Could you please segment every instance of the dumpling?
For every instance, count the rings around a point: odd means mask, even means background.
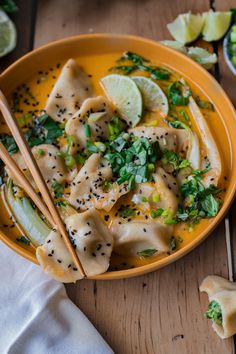
[[[212,326],[218,335],[222,338],[228,338],[236,333],[236,282],[231,282],[221,277],[212,275],[205,278],[200,286],[200,291],[203,291],[207,293],[209,298],[210,304],[213,300],[220,306],[221,314],[221,323],[217,323],[213,321]]]
[[[133,220],[129,222],[122,222],[117,218],[113,224],[112,222],[111,230],[114,236],[114,252],[122,256],[137,256],[138,252],[141,252],[145,250],[153,250],[154,254],[157,255],[169,251],[169,239],[173,231],[173,227],[171,226],[164,225],[158,222],[152,222],[137,220]]]
[[[65,222],[73,245],[77,253],[86,275],[89,277],[106,272],[108,268],[113,245],[113,238],[111,232],[101,218],[100,213],[93,208],[85,212],[74,214],[66,218]],[[57,280],[65,283],[74,282],[79,279],[81,279],[81,275],[73,263],[70,255],[67,250],[63,240],[59,233],[54,229],[47,238],[43,246],[38,247],[36,251],[37,258],[43,270]]]
[[[175,178],[171,175],[167,173],[159,166],[156,171],[153,175],[154,183],[149,182],[140,184],[136,187],[136,190],[132,198],[133,203],[137,204],[140,209],[147,210],[159,208],[170,211],[173,216],[176,212],[178,207],[178,187]],[[152,197],[156,195],[157,197],[157,201],[155,201],[155,197]],[[142,201],[145,200],[145,202]]]
[[[74,147],[71,153],[74,153],[86,147],[86,142],[88,138],[85,133],[85,123],[89,124],[91,136],[89,138],[90,141],[100,141],[100,140],[108,137],[108,124],[110,120],[114,114],[113,108],[108,100],[105,97],[100,96],[93,98],[89,98],[84,101],[80,109],[74,117],[70,118],[68,122],[66,123],[65,132],[69,135],[73,137]]]
[[[179,129],[169,128],[163,127],[141,126],[131,129],[129,129],[129,133],[131,133],[140,138],[144,137],[148,139],[149,141],[153,142],[158,141],[160,146],[161,150],[166,150],[164,149],[175,151],[187,151],[188,145],[188,136],[187,132],[183,129]]]
[[[93,92],[89,78],[80,67],[79,67],[74,59],[69,59],[64,66],[51,92],[46,104],[45,109],[46,113],[52,118],[56,121],[61,122],[67,121],[70,117],[74,115],[76,111],[80,108],[84,100],[89,97],[93,97]]]
[[[69,198],[69,203],[79,210],[86,210],[93,206],[98,209],[103,209],[109,211],[120,197],[121,196],[128,192],[128,187],[126,183],[119,185],[116,182],[112,183],[110,187],[106,187],[104,183],[112,181],[112,170],[107,160],[102,158],[102,156],[98,153],[91,155],[79,172],[71,184],[71,190]]]
[[[59,154],[59,149],[53,145],[47,144],[42,144],[32,148],[32,152],[35,158],[41,172],[50,190],[53,180],[60,184],[64,184],[66,181],[70,181],[73,177],[73,171],[68,171],[65,165],[63,158]],[[25,174],[28,180],[35,186],[35,183],[29,170],[28,169],[23,157],[19,152],[11,156],[15,159],[15,160],[20,168]],[[8,174],[11,175],[9,171],[8,170]]]

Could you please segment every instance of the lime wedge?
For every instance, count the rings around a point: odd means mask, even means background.
[[[231,20],[231,12],[215,12],[211,10],[210,11],[203,13],[204,24],[202,32],[203,38],[205,40],[209,42],[219,40],[226,32],[229,27]]]
[[[189,43],[195,40],[200,35],[203,25],[203,19],[201,15],[200,14],[194,15],[189,12],[190,13],[181,14],[171,23],[168,24],[167,27],[172,36],[178,41],[184,44]]]
[[[187,50],[185,46],[180,42],[171,40],[164,40],[160,42],[162,44],[166,46],[176,50],[182,53],[187,54]]]
[[[3,57],[14,49],[16,45],[16,29],[14,24],[7,15],[4,11],[0,10],[0,57]]]
[[[198,47],[189,47],[188,50],[188,56],[190,57],[205,68],[206,69],[208,70],[212,68],[217,61],[217,56],[215,53],[211,53],[205,49]]]
[[[131,76],[132,80],[134,80],[134,81],[138,87],[142,95],[144,103],[144,105],[148,110],[153,111],[158,111],[162,113],[163,113],[165,117],[168,113],[168,101],[166,96],[159,86],[159,85],[155,83],[155,82],[148,78],[143,76]]]
[[[130,77],[122,75],[116,74],[111,74],[101,79],[101,82],[106,94],[110,100],[114,103],[118,112],[127,123],[130,126],[135,127],[139,122],[142,116],[143,108],[142,96],[136,84]]]

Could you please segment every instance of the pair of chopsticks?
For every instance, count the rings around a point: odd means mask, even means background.
[[[83,277],[85,277],[85,273],[78,257],[71,243],[64,224],[57,209],[54,204],[53,199],[49,191],[46,183],[42,175],[28,144],[25,139],[23,134],[16,120],[12,114],[9,106],[4,94],[0,91],[0,110],[15,140],[24,159],[44,200],[45,204],[43,202],[37,194],[28,180],[18,166],[14,160],[7,151],[2,143],[0,141],[0,157],[9,169],[17,181],[23,188],[52,226],[57,226],[58,230],[62,236],[65,244],[77,268]]]

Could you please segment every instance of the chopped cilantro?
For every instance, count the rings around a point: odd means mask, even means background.
[[[147,59],[146,59],[143,57],[135,53],[129,51],[125,51],[127,52],[124,52],[122,56],[118,61],[119,62],[123,60],[129,60],[136,64],[143,64],[145,61],[146,63],[151,62]]]
[[[189,96],[191,96],[191,91],[189,90],[184,91],[182,90],[183,84],[179,81],[175,81],[168,86],[167,91],[168,96],[171,104],[178,106],[184,106],[188,104],[189,100]]]
[[[115,116],[113,116],[109,122],[108,125],[109,136],[109,140],[115,140],[118,135],[124,131],[125,125],[125,124],[119,117]]]
[[[157,251],[156,249],[147,249],[137,252],[137,254],[138,256],[146,258],[154,255]]]
[[[53,180],[51,186],[53,191],[56,198],[61,198],[63,194],[64,190],[63,186],[60,184],[55,180]]]
[[[15,240],[17,240],[17,241],[22,243],[26,245],[30,245],[30,241],[23,235]]]
[[[220,206],[220,200],[216,196],[221,190],[216,187],[217,186],[211,185],[206,188],[201,181],[202,175],[208,171],[209,171],[209,168],[202,171],[197,170],[192,173],[183,183],[180,189],[181,195],[183,199],[183,205],[186,207],[180,207],[177,213],[176,218],[181,221],[198,222],[202,218],[209,218],[214,217],[218,213]]]
[[[126,206],[122,206],[118,211],[119,215],[124,218],[131,217],[129,216],[134,216],[136,213],[136,211]]]
[[[175,172],[178,172],[179,170],[190,166],[190,165],[189,161],[185,159],[183,160],[178,154],[173,151],[169,150],[164,150],[162,160],[163,164],[170,164],[172,165]]]
[[[201,97],[197,96],[195,99],[197,104],[200,108],[209,110],[211,111],[215,111],[214,105],[209,101],[203,100],[199,98]]]
[[[94,153],[97,153],[99,150],[92,142],[88,141],[86,141],[86,149],[88,154],[90,155]]]
[[[152,170],[149,169],[149,164],[154,164],[161,156],[159,144],[156,142],[151,144],[148,139],[144,138],[136,138],[127,134],[120,134],[115,140],[110,143],[109,148],[105,156],[105,157],[111,164],[114,176],[117,177],[117,183],[121,184],[126,181],[128,181],[128,186],[131,190],[135,185],[135,183],[141,183],[153,180],[152,179]]]
[[[164,211],[164,209],[160,208],[155,209],[157,210],[152,210],[150,213],[151,217],[154,218],[159,218],[157,217],[161,216]]]
[[[18,7],[15,2],[14,0],[0,0],[0,8],[6,12],[9,13],[13,13],[18,11]]]
[[[86,123],[84,126],[84,131],[85,135],[87,138],[91,137],[91,130],[90,125]]]
[[[17,152],[18,151],[18,147],[13,137],[12,136],[5,133],[1,133],[0,136],[0,140],[3,144],[7,150],[11,155]]]
[[[222,311],[220,306],[218,302],[214,300],[210,302],[208,306],[208,309],[205,314],[205,317],[212,320],[214,322],[219,325],[222,325]]]

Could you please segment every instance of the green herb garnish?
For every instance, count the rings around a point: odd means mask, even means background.
[[[178,154],[173,151],[169,150],[164,150],[162,160],[163,164],[170,164],[172,165],[175,172],[177,172],[182,169],[190,166],[190,164],[188,160],[184,159],[181,158]]]
[[[171,104],[175,105],[176,106],[183,106],[187,105],[189,101],[189,97],[191,96],[191,91],[189,90],[183,90],[183,84],[179,81],[175,81],[168,86],[167,91],[168,96]]]
[[[109,140],[115,140],[118,135],[120,135],[125,128],[125,124],[119,117],[115,116],[113,116],[109,122],[108,125],[109,136]]]
[[[5,133],[1,133],[0,136],[0,140],[3,144],[7,150],[11,155],[17,152],[18,151],[18,147],[13,137],[12,136]]]
[[[0,0],[0,8],[4,10],[5,12],[9,13],[13,13],[19,10],[18,9],[18,8],[14,0]]]
[[[91,137],[91,130],[90,125],[86,123],[84,126],[84,131],[85,135],[87,138]]]
[[[222,325],[222,311],[220,306],[219,303],[214,300],[210,302],[208,306],[208,309],[205,314],[205,317],[212,320],[214,322],[219,325]]]
[[[161,216],[164,211],[164,209],[160,208],[155,209],[157,210],[152,210],[150,213],[151,217],[153,218],[157,218]]]
[[[55,180],[53,180],[51,186],[53,191],[56,198],[61,198],[63,194],[64,190],[63,186],[60,184]]]
[[[197,96],[195,99],[195,100],[197,104],[200,108],[205,109],[212,111],[215,111],[214,105],[209,101],[203,100],[199,98],[201,97]]]
[[[159,159],[161,155],[160,148],[158,142],[150,143],[148,139],[144,138],[138,138],[124,134],[120,134],[115,140],[110,143],[109,148],[105,156],[105,157],[111,164],[114,176],[116,176],[118,185],[128,181],[128,186],[131,190],[135,185],[135,183],[141,183],[153,180],[152,179],[152,173],[149,168],[149,164],[153,164]]]
[[[17,241],[22,243],[26,245],[30,245],[30,241],[23,235],[15,240],[17,240]]]
[[[218,212],[221,204],[219,199],[215,196],[222,191],[215,186],[213,184],[206,188],[201,181],[202,175],[208,171],[209,171],[209,168],[202,171],[193,171],[192,175],[187,178],[183,183],[180,189],[181,195],[183,199],[183,204],[185,207],[180,207],[177,213],[176,218],[181,221],[189,221],[194,223],[198,222],[201,218],[210,218],[215,216]]]
[[[137,252],[137,254],[138,256],[146,258],[154,255],[157,251],[156,249],[147,249]]]
[[[126,218],[132,216],[134,216],[136,213],[136,211],[126,206],[121,206],[123,207],[119,208],[118,212],[121,217]]]
[[[73,143],[73,137],[68,135],[66,138],[67,146],[67,148],[65,152],[60,151],[58,155],[64,158],[66,166],[68,167],[72,167],[74,166],[76,162],[75,158],[71,155],[70,150],[71,147]]]

